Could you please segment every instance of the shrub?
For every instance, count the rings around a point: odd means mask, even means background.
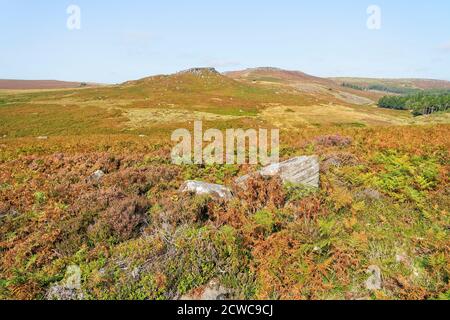
[[[336,146],[343,147],[348,146],[352,143],[353,139],[349,137],[345,137],[338,134],[334,135],[329,135],[317,137],[314,142],[318,145],[326,147],[331,147]]]
[[[255,226],[254,232],[256,232],[256,234],[260,234],[264,237],[268,236],[274,232],[275,223],[275,219],[274,215],[271,211],[267,210],[261,210],[257,212],[252,216],[252,220]]]
[[[108,299],[177,299],[189,292],[207,284],[212,279],[216,279],[225,286],[234,289],[236,297],[242,297],[245,293],[248,284],[244,282],[248,277],[248,254],[242,246],[239,234],[236,230],[228,226],[217,228],[210,226],[198,227],[184,226],[177,229],[168,241],[156,236],[136,239],[122,244],[115,248],[109,264],[105,266],[103,281],[98,282],[98,287],[92,287],[92,281],[90,281],[89,294],[94,298],[105,298],[104,294],[108,292]],[[120,263],[115,263],[111,261],[120,261]],[[136,274],[133,270],[140,270]]]
[[[212,205],[212,199],[208,196],[198,196],[186,194],[175,195],[159,200],[157,204],[151,209],[151,215],[153,226],[155,230],[161,229],[162,225],[168,225],[174,228],[188,224],[190,225],[195,224],[201,225],[210,219],[212,219],[210,211],[210,205]]]
[[[35,202],[37,205],[41,205],[45,203],[47,199],[47,197],[45,193],[43,192],[37,192],[34,194]]]
[[[411,201],[423,206],[426,196],[426,191],[434,190],[437,185],[439,177],[439,171],[436,162],[432,159],[423,157],[397,154],[397,152],[386,152],[376,154],[374,161],[379,167],[378,171],[367,174],[366,178],[371,184],[375,186],[381,191],[402,202]]]
[[[287,201],[298,201],[303,199],[317,192],[318,190],[317,188],[299,184],[286,183],[284,186]]]
[[[238,198],[244,201],[250,212],[253,213],[263,208],[279,208],[284,206],[286,197],[281,179],[278,177],[265,178],[259,175],[255,175],[250,177],[245,183],[244,188],[237,186],[237,193]]]
[[[99,241],[110,240],[114,242],[122,242],[130,239],[138,235],[141,227],[147,223],[147,213],[149,209],[148,201],[142,198],[136,197],[131,197],[112,203],[110,207],[104,213],[100,215],[95,224],[90,228],[89,232],[91,239]]]
[[[337,152],[326,155],[322,163],[321,168],[321,172],[325,172],[329,171],[332,167],[353,166],[358,164],[359,160],[353,154],[346,152]]]

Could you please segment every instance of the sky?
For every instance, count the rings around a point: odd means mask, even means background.
[[[108,0],[0,0],[0,79],[51,79],[108,83],[118,83],[157,74],[167,74],[193,67],[214,67],[221,71],[270,66],[293,70],[298,70],[318,76],[341,76],[407,78],[429,78],[450,80],[450,0],[413,1],[399,0],[317,0],[311,1],[297,0]],[[67,20],[75,17],[67,9],[74,4],[80,9],[80,29],[67,28]],[[367,9],[374,4],[380,9],[379,19]],[[368,19],[379,23],[380,29],[368,28]]]

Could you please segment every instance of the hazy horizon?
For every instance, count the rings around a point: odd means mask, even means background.
[[[33,79],[11,78],[0,78],[0,80],[21,81],[53,81],[81,83],[86,82],[84,83],[111,85],[118,84],[129,81],[138,80],[147,77],[162,75],[170,75],[179,72],[195,68],[213,68],[217,70],[217,68],[213,67],[201,66],[194,66],[184,69],[180,70],[169,73],[160,73],[150,74],[145,76],[141,78],[135,78],[129,79],[119,82],[104,82],[88,81],[76,79]],[[325,79],[340,78],[369,79],[390,80],[427,80],[450,81],[447,79],[430,78],[410,77],[403,78],[393,77],[368,77],[360,76],[356,77],[351,75],[344,75],[340,76],[331,76],[329,77],[325,76],[321,77]],[[271,68],[278,69],[286,71],[303,72],[302,70],[283,69],[278,67],[268,66],[263,66],[261,67],[253,67],[237,69],[222,71],[218,71],[223,74],[230,72],[243,71],[248,69]],[[311,76],[317,76],[314,74],[306,73]]]

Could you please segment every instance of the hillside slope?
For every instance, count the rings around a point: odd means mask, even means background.
[[[330,80],[313,76],[299,71],[293,71],[285,70],[277,68],[269,67],[263,67],[259,68],[247,69],[238,71],[227,72],[224,74],[234,79],[249,80],[256,82],[276,82],[283,83],[299,81],[309,82],[313,82],[325,84],[331,84],[332,82]]]
[[[167,134],[175,128],[185,127],[195,120],[202,120],[206,124],[217,128],[236,127],[275,126],[284,129],[302,129],[306,127],[329,126],[376,126],[418,124],[431,122],[428,118],[413,118],[408,111],[386,110],[375,107],[373,93],[343,88],[329,80],[315,77],[301,73],[270,68],[256,69],[224,75],[211,68],[196,68],[169,75],[153,76],[117,85],[78,89],[13,92],[0,92],[0,119],[2,123],[0,130],[0,136],[25,136],[74,135],[100,133],[134,132],[149,134],[160,134],[165,130]],[[433,118],[432,122],[448,123],[448,117],[438,116]]]
[[[343,77],[329,78],[338,85],[347,84],[358,86],[363,88],[378,87],[396,90],[408,92],[408,89],[412,91],[415,90],[439,90],[441,89],[450,90],[450,81],[429,79],[387,79],[365,78]]]
[[[301,93],[312,94],[318,97],[322,97],[331,102],[360,105],[370,105],[379,99],[380,95],[368,92],[364,92],[348,88],[344,88],[333,81],[329,79],[317,77],[298,71],[292,71],[275,68],[265,67],[261,68],[247,69],[245,70],[225,73],[228,76],[242,82],[258,84],[269,86],[278,86],[291,88]]]
[[[78,82],[72,82],[52,80],[20,80],[4,79],[0,79],[0,89],[15,90],[20,90],[43,89],[59,89],[76,88],[90,86],[94,86],[94,84]]]

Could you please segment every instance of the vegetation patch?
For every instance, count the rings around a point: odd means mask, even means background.
[[[387,96],[380,99],[378,103],[378,107],[384,108],[400,110],[411,110],[415,116],[426,115],[438,112],[447,112],[450,108],[450,96],[449,92],[445,93],[422,92],[417,94],[405,96]]]

